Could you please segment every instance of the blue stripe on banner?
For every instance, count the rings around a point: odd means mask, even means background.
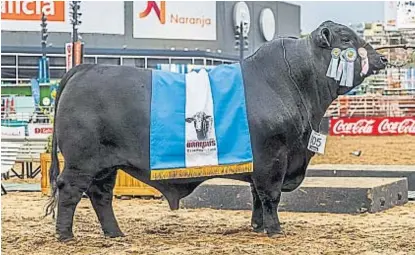
[[[151,108],[150,139],[150,169],[158,169],[181,168],[185,167],[185,99],[186,95],[185,84],[185,76],[182,74],[159,71],[160,70],[152,70],[152,89]]]
[[[217,140],[218,156],[219,164],[230,164],[252,162],[253,158],[252,154],[250,136],[246,111],[244,85],[240,65],[240,63],[229,65],[221,65],[208,72],[210,81],[213,100],[216,136]]]

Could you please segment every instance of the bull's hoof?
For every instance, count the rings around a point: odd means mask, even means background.
[[[252,224],[252,230],[257,233],[264,233],[264,227],[262,226],[260,226],[256,224]]]
[[[281,228],[274,228],[276,229],[271,229],[269,230],[265,229],[264,231],[267,235],[267,236],[271,238],[280,237],[284,235],[283,230],[282,232]]]
[[[121,231],[118,231],[114,232],[108,232],[104,233],[104,236],[107,237],[112,238],[121,237],[125,237],[125,236]]]
[[[72,241],[74,240],[74,236],[72,235],[58,235],[58,241],[61,242],[65,243],[66,242]]]

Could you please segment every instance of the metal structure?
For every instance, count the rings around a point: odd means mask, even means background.
[[[79,20],[82,15],[82,14],[80,11],[80,1],[72,1],[70,4],[70,13],[72,28],[73,29],[72,36],[72,41],[73,43],[78,41],[78,26],[83,22]]]
[[[44,12],[42,12],[41,21],[41,25],[40,23],[41,29],[41,36],[42,56],[38,62],[38,68],[39,70],[37,78],[38,78],[39,82],[48,82],[50,81],[49,60],[46,55],[46,48],[48,35],[47,24],[47,17]]]
[[[83,55],[80,48],[77,52],[75,49],[79,47],[83,49],[83,46],[81,46],[81,42],[79,41],[78,28],[82,21],[80,21],[80,16],[81,18],[82,14],[80,11],[80,1],[72,1],[70,4],[70,13],[72,28],[72,48],[74,53],[79,54]],[[78,55],[77,57],[75,54],[72,58],[72,66],[74,67],[77,63],[76,64]]]
[[[241,62],[244,58],[244,51],[247,51],[249,48],[248,34],[246,30],[246,26],[249,24],[245,22],[241,22],[240,24],[236,26],[235,33],[235,49],[238,50],[239,50],[239,58]]]
[[[47,24],[47,17],[44,12],[43,14],[42,12],[41,21],[41,37],[42,55],[44,57],[46,57],[46,48],[48,35]]]
[[[325,117],[372,117],[376,116],[389,117],[402,117],[415,116],[415,93],[414,95],[400,96],[365,95],[361,96],[340,96],[330,105],[325,114]]]

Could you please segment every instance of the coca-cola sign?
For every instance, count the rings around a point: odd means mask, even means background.
[[[415,135],[415,117],[368,117],[364,118],[330,118],[330,135],[402,135],[404,134]]]

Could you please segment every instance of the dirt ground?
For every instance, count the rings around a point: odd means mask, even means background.
[[[389,254],[415,254],[415,203],[411,202],[404,206],[393,208],[384,212],[373,214],[349,215],[313,213],[279,213],[286,234],[273,239],[249,231],[250,211],[225,211],[206,209],[198,209],[170,211],[166,202],[159,200],[142,200],[138,199],[114,201],[115,214],[126,237],[113,239],[103,237],[96,216],[88,199],[83,199],[76,210],[74,231],[76,239],[67,243],[58,243],[54,236],[54,223],[50,217],[42,219],[42,209],[47,199],[38,193],[10,193],[2,198],[2,252],[7,255],[28,254],[227,254]]]
[[[406,135],[408,136],[349,136],[345,137],[337,136],[328,136],[326,148],[324,155],[317,155],[312,159],[311,164],[350,164],[393,165],[415,165],[415,136]],[[361,150],[361,155],[358,157],[351,154],[353,152]]]
[[[125,238],[109,239],[103,237],[97,218],[88,199],[83,199],[76,209],[74,230],[76,240],[63,244],[57,242],[54,235],[54,222],[50,217],[42,219],[43,209],[47,198],[37,193],[11,193],[1,197],[2,221],[2,234],[1,249],[4,254],[159,254],[389,254],[415,254],[415,202],[410,202],[404,206],[393,208],[381,213],[353,215],[312,213],[280,213],[285,235],[270,239],[262,235],[251,232],[249,227],[251,211],[225,211],[205,209],[169,211],[166,201],[137,199],[127,200],[114,199],[114,209],[121,228],[127,234]],[[415,165],[415,136],[400,136],[398,137],[329,137],[325,155],[313,157],[312,164],[408,164]],[[13,178],[4,182],[38,182],[39,179],[26,181]],[[361,149],[362,155],[358,158],[349,153]]]

